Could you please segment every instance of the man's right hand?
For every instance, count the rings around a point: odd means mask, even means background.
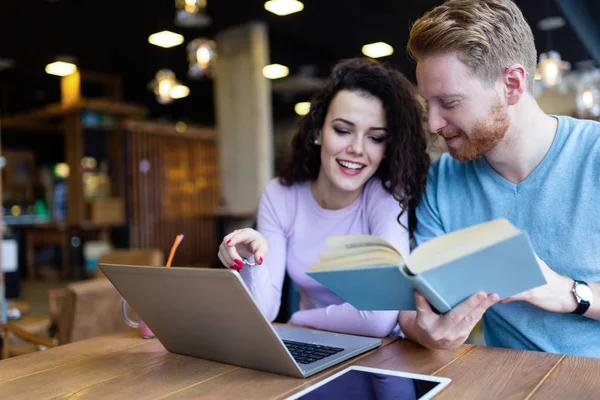
[[[477,323],[482,317],[486,310],[499,301],[499,296],[495,294],[487,295],[483,292],[478,292],[452,309],[447,314],[439,315],[434,312],[425,298],[419,293],[415,291],[415,299],[416,311],[400,311],[398,319],[400,327],[408,339],[418,343],[430,349],[455,349],[464,343]]]

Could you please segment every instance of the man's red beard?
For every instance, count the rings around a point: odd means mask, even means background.
[[[484,155],[496,147],[505,136],[510,124],[510,119],[499,98],[496,103],[492,108],[491,113],[484,119],[477,122],[473,128],[471,134],[467,136],[463,131],[459,130],[447,131],[439,134],[447,138],[456,136],[460,136],[459,141],[456,146],[448,145],[448,149],[451,156],[461,162],[464,162],[476,159]]]

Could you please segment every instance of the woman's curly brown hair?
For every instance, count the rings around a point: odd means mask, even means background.
[[[376,61],[365,58],[354,58],[339,62],[333,69],[327,84],[311,101],[310,112],[301,119],[298,133],[294,137],[292,143],[292,155],[280,174],[280,182],[287,186],[300,182],[316,180],[321,166],[320,147],[314,144],[318,132],[322,129],[330,103],[337,93],[342,90],[367,93],[380,99],[384,106],[387,123],[386,147],[385,156],[374,175],[380,179],[385,190],[394,196],[401,206],[402,210],[398,216],[398,222],[405,211],[409,210],[409,232],[411,236],[416,226],[415,210],[425,189],[427,174],[430,163],[430,159],[427,153],[427,140],[422,120],[423,108],[417,100],[414,87],[403,74]]]

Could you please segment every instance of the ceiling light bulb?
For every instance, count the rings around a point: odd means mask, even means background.
[[[199,2],[196,0],[185,0],[185,4],[184,8],[187,12],[194,13],[198,12],[200,8]]]
[[[184,37],[181,35],[167,30],[150,35],[148,39],[149,43],[161,47],[166,48],[170,48],[179,45],[184,42]]]
[[[557,80],[559,71],[559,68],[557,64],[554,60],[550,60],[545,66],[542,76],[545,81],[551,86],[557,85],[556,84]]]
[[[562,60],[559,53],[555,51],[549,51],[549,52],[540,54],[539,60],[536,73],[539,73],[544,86],[548,88],[553,87],[561,83],[563,72],[570,69],[570,64]]]
[[[198,38],[189,42],[187,46],[188,58],[189,64],[188,75],[193,78],[212,77],[213,73],[213,67],[216,57],[216,43],[212,40],[202,38]]]
[[[176,11],[175,20],[175,24],[178,26],[195,28],[199,28],[209,26],[211,23],[211,18],[206,15],[207,0],[175,0]]]
[[[175,75],[172,71],[167,69],[162,70],[158,71],[154,80],[150,82],[150,87],[156,95],[157,101],[161,104],[167,104],[171,102],[175,98],[180,98],[186,96],[177,97],[173,97],[173,92],[174,88],[178,86],[182,86],[180,82],[177,81]],[[176,89],[175,94],[179,95],[181,90],[182,89]],[[189,89],[186,88],[189,94]]]
[[[179,84],[172,87],[170,91],[170,97],[173,99],[178,99],[183,98],[188,96],[190,92],[190,90],[187,86]]]
[[[159,81],[158,91],[160,96],[169,96],[170,93],[173,86],[172,82],[168,80],[164,80],[160,82]]]
[[[285,77],[289,74],[289,68],[286,66],[279,64],[270,64],[272,65],[268,65],[263,68],[263,74],[266,78],[271,79],[277,79]]]
[[[582,96],[582,103],[585,109],[589,109],[588,110],[592,108],[594,104],[594,96],[591,90],[592,89],[587,88],[583,91]]]
[[[201,47],[197,50],[196,54],[197,58],[199,64],[203,66],[207,65],[211,58],[211,54],[209,50],[205,47]]]
[[[69,75],[75,72],[77,69],[76,65],[71,63],[61,61],[57,61],[47,65],[45,68],[45,72],[52,75],[63,76]]]
[[[585,84],[579,88],[576,100],[577,109],[579,112],[581,117],[587,118],[588,117],[596,117],[600,116],[600,92],[597,86],[598,84],[596,80],[593,80],[596,82]]]
[[[377,58],[391,55],[394,51],[393,47],[388,44],[384,42],[378,42],[374,43],[368,44],[362,47],[362,53],[368,57],[373,58]]]
[[[297,115],[303,116],[309,113],[311,104],[309,103],[311,102],[300,102],[295,105],[294,109]]]
[[[298,12],[303,10],[304,6],[302,2],[295,0],[270,0],[265,3],[264,6],[266,10],[280,16],[283,16]]]

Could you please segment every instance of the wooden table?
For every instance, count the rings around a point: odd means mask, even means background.
[[[465,345],[454,351],[430,351],[403,340],[385,340],[384,345],[379,348],[305,380],[287,377],[169,353],[156,339],[144,341],[135,332],[125,332],[74,343],[31,354],[0,361],[0,393],[2,398],[19,399],[107,398],[114,399],[210,398],[221,399],[282,399],[352,364],[442,376],[452,378],[452,383],[439,394],[435,399],[587,399],[600,397],[600,359],[597,359]]]

